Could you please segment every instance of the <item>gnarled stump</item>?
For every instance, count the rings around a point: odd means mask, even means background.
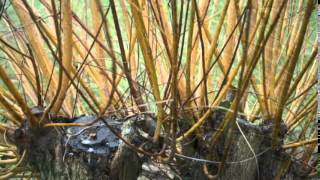
[[[76,127],[56,128],[52,127],[44,128],[29,128],[26,120],[21,127],[15,131],[13,139],[17,146],[20,152],[27,150],[27,156],[26,161],[31,168],[39,172],[41,179],[50,180],[56,180],[69,179],[82,180],[117,179],[124,180],[137,179],[141,170],[142,162],[135,151],[131,150],[128,146],[119,140],[106,126],[104,122],[98,121],[90,126],[86,127]],[[123,123],[109,117],[103,119],[120,133],[127,132],[122,134],[130,143],[142,142],[141,138],[134,129],[134,119]],[[79,123],[83,123],[92,121],[97,117],[93,116],[83,116],[76,119],[74,122]]]
[[[39,172],[41,179],[52,180],[71,179],[78,180],[99,179],[125,180],[170,179],[195,179],[200,180],[213,179],[214,176],[207,176],[217,174],[215,179],[228,180],[264,180],[275,179],[283,162],[289,162],[288,170],[278,177],[284,180],[297,180],[308,179],[307,174],[311,171],[289,156],[280,146],[283,142],[279,141],[279,148],[275,150],[271,149],[271,136],[272,124],[266,124],[258,125],[250,123],[244,120],[238,119],[232,132],[225,132],[218,144],[212,149],[207,148],[208,139],[217,128],[217,124],[224,118],[213,116],[202,127],[204,136],[197,136],[191,137],[178,145],[184,157],[176,155],[172,162],[168,163],[154,162],[150,159],[137,153],[122,142],[107,128],[104,122],[99,121],[87,127],[43,128],[29,128],[28,123],[23,123],[21,127],[15,131],[12,139],[16,144],[20,152],[27,149],[27,157],[26,161],[30,167]],[[128,141],[138,147],[148,141],[146,135],[151,135],[154,128],[154,119],[144,116],[136,116],[124,122],[119,121],[110,117],[105,117],[104,120],[120,133]],[[219,170],[227,145],[226,137],[231,137],[232,141],[224,166]],[[76,119],[75,122],[88,122],[94,120],[96,116],[83,116]],[[214,161],[205,162],[200,159],[207,159],[214,156]],[[286,133],[283,127],[282,136]],[[170,154],[170,148],[165,151]],[[208,172],[204,173],[206,168]]]

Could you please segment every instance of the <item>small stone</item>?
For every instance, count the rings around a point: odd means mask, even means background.
[[[95,144],[95,142],[91,140],[87,139],[83,139],[81,142],[82,144],[87,145],[91,145]]]
[[[93,148],[89,148],[88,151],[89,152],[94,152],[94,149]]]

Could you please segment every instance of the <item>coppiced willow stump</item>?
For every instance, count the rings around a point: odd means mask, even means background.
[[[80,127],[67,127],[63,128],[53,127],[31,129],[26,121],[9,137],[17,146],[20,153],[27,149],[27,157],[25,161],[30,168],[39,173],[41,179],[51,180],[72,179],[78,180],[97,179],[125,180],[172,179],[190,179],[205,180],[210,179],[233,180],[267,180],[271,179],[292,180],[317,179],[316,178],[307,178],[312,169],[293,158],[280,147],[284,143],[279,139],[279,149],[271,149],[272,123],[265,123],[257,125],[238,118],[232,130],[225,132],[218,144],[210,150],[205,143],[210,135],[215,132],[224,115],[225,114],[215,110],[203,126],[206,126],[203,139],[190,138],[184,141],[177,147],[181,149],[182,155],[177,154],[171,163],[165,163],[157,162],[133,150],[108,129],[103,121],[98,121],[90,126]],[[155,117],[136,115],[124,121],[120,118],[113,116],[103,118],[106,122],[119,132],[129,142],[138,147],[144,147],[146,151],[155,151],[154,147],[149,140],[155,128]],[[59,117],[55,121],[86,123],[94,120],[97,116],[88,115],[70,119]],[[281,125],[281,139],[286,135],[286,127]],[[283,163],[289,163],[286,169],[282,172],[279,168],[283,167]],[[214,161],[203,162],[203,159],[214,159]],[[221,164],[226,156],[225,163]],[[226,140],[231,137],[231,141]],[[229,151],[224,150],[229,147]],[[158,147],[157,151],[162,150]],[[227,156],[224,152],[228,152]]]
[[[19,152],[27,151],[26,162],[31,169],[38,173],[41,179],[51,180],[72,179],[82,180],[93,179],[129,179],[136,180],[141,171],[141,166],[144,159],[131,149],[106,127],[105,122],[112,126],[116,130],[126,139],[131,143],[137,146],[141,145],[144,139],[138,132],[135,128],[143,128],[137,124],[143,125],[147,118],[143,116],[138,116],[125,122],[120,122],[115,116],[102,118],[106,121],[104,122],[100,120],[90,126],[80,127],[72,127],[60,128],[56,127],[38,128],[30,128],[26,120],[20,128],[10,135],[10,139],[17,145]],[[90,115],[85,116],[81,116],[71,120],[66,118],[54,118],[55,120],[79,123],[87,123],[95,120],[96,116]]]
[[[283,141],[279,140],[278,148],[274,149],[271,148],[272,127],[272,123],[264,123],[259,125],[251,123],[242,119],[237,118],[237,125],[231,130],[225,132],[218,144],[211,150],[207,146],[205,142],[208,142],[208,138],[214,131],[218,130],[217,124],[221,123],[215,118],[224,116],[218,112],[214,112],[205,125],[207,130],[204,134],[202,141],[197,141],[192,143],[192,138],[185,140],[181,144],[187,144],[186,146],[182,146],[182,152],[188,156],[196,157],[193,162],[190,158],[179,158],[178,162],[179,166],[184,167],[181,171],[183,177],[191,177],[191,179],[210,179],[233,180],[239,179],[242,180],[268,180],[272,179],[291,180],[318,179],[315,177],[308,177],[308,175],[312,170],[312,168],[298,160],[293,158],[281,147],[283,145]],[[281,140],[286,135],[287,131],[285,125],[281,124]],[[204,159],[208,159],[208,157],[213,157],[214,161],[203,161]],[[285,170],[281,171],[284,163],[288,163]],[[225,139],[231,136],[232,139],[228,141]],[[225,159],[224,164],[220,163]],[[229,151],[225,149],[229,147]],[[186,164],[190,164],[187,166],[183,166]],[[224,154],[225,151],[229,154]],[[210,121],[216,123],[209,123]]]

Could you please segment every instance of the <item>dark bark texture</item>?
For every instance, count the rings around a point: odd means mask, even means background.
[[[202,136],[195,136],[185,140],[179,146],[184,157],[176,155],[171,163],[162,163],[138,153],[130,148],[113,134],[106,126],[104,122],[99,121],[89,127],[43,128],[29,128],[27,122],[14,132],[13,138],[20,152],[27,149],[27,165],[38,172],[41,179],[46,180],[90,180],[108,179],[115,180],[180,179],[188,179],[203,180],[210,179],[233,180],[269,180],[279,178],[285,180],[293,180],[316,179],[307,177],[311,169],[291,158],[280,146],[283,141],[279,141],[279,149],[271,149],[271,135],[272,123],[259,125],[251,124],[244,120],[238,119],[227,132],[223,134],[218,144],[211,149],[206,146],[208,139],[217,129],[223,115],[216,110],[203,126]],[[148,151],[161,151],[161,146],[154,148],[149,139],[154,128],[153,117],[138,115],[123,122],[116,117],[107,117],[103,119],[113,127],[126,139],[131,143]],[[88,122],[93,120],[96,116],[82,116],[72,120],[76,122]],[[283,125],[282,130],[282,137],[287,133]],[[200,159],[210,159],[215,161],[205,162]],[[281,171],[280,167],[288,167]],[[165,152],[170,153],[169,149]]]

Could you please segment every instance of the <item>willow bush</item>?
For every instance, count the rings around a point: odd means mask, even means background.
[[[226,113],[219,125],[219,131],[215,131],[205,143],[210,147],[214,147],[238,118],[255,124],[272,123],[272,148],[277,148],[282,124],[287,128],[288,132],[281,146],[293,157],[314,168],[309,176],[315,173],[315,166],[312,162],[317,142],[315,122],[317,109],[316,80],[317,67],[316,60],[317,50],[316,5],[314,0],[243,0],[239,1],[233,0],[189,0],[183,1],[169,0],[88,0],[73,1],[69,0],[1,0],[0,41],[0,86],[0,112],[1,118],[0,131],[2,135],[0,159],[1,167],[0,178],[34,176],[33,170],[23,166],[26,151],[18,152],[16,146],[8,141],[7,134],[20,127],[24,121],[28,121],[31,127],[85,126],[90,124],[64,123],[49,122],[48,117],[60,116],[65,117],[76,117],[83,114],[94,114],[99,117],[115,114],[125,117],[136,114],[154,113],[156,117],[156,128],[153,135],[153,143],[158,143],[161,135],[169,139],[167,147],[170,151],[165,156],[172,160],[172,155],[181,153],[179,147],[181,142],[190,137],[201,138],[203,125],[214,111],[221,110]],[[234,96],[227,107],[221,105],[232,90]],[[41,118],[34,114],[35,108],[43,111]]]

